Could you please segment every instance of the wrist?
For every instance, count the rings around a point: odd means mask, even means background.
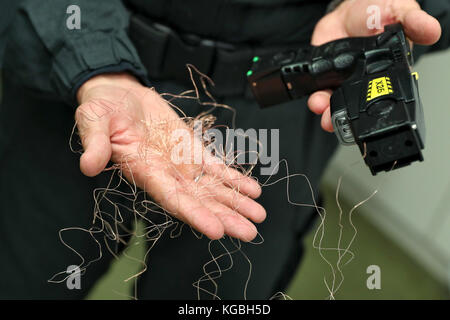
[[[89,92],[92,92],[93,89],[102,86],[112,86],[130,89],[140,88],[144,87],[134,76],[126,72],[121,73],[107,73],[98,75],[91,78],[81,85],[77,92],[77,99],[79,104],[81,104],[89,98]]]

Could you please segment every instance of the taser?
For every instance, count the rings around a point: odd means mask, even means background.
[[[381,171],[388,171],[408,165],[415,161],[423,161],[422,151],[424,147],[425,131],[423,110],[418,89],[418,73],[412,72],[413,58],[411,49],[400,24],[387,25],[383,33],[371,37],[345,38],[330,42],[320,46],[310,46],[284,51],[271,56],[254,57],[252,67],[247,74],[250,86],[257,101],[262,108],[301,98],[318,90],[327,89],[334,89],[331,99],[332,122],[336,136],[343,145],[357,144],[366,163],[373,175]]]

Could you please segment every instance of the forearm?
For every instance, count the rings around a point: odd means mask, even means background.
[[[11,27],[5,57],[5,68],[10,69],[17,81],[34,92],[43,93],[57,99],[63,100],[72,105],[76,105],[76,90],[87,80],[102,73],[130,72],[144,82],[146,78],[146,72],[140,61],[136,51],[127,34],[129,19],[128,13],[119,0],[55,0],[39,1],[30,0],[22,2],[17,16]],[[66,9],[71,5],[76,5],[80,8],[81,20],[80,29],[68,29],[66,22],[70,15]]]

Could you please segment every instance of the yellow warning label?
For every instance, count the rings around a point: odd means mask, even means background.
[[[368,87],[367,101],[370,101],[378,97],[394,93],[392,85],[389,77],[381,77],[372,80],[369,82]]]

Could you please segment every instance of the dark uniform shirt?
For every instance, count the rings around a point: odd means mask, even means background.
[[[18,82],[35,92],[56,99],[64,99],[67,103],[75,104],[74,95],[77,88],[90,77],[101,72],[126,70],[141,78],[145,78],[146,71],[133,44],[128,35],[129,13],[138,12],[157,21],[168,25],[178,31],[192,33],[211,38],[236,43],[250,43],[258,45],[265,45],[308,42],[315,24],[324,14],[329,1],[311,0],[201,0],[194,1],[178,0],[157,0],[153,1],[139,0],[102,0],[98,1],[84,0],[49,0],[47,1],[16,1],[2,5],[3,16],[9,11],[8,17],[3,17],[6,22],[12,16],[10,7],[19,7],[19,13],[5,35],[9,43],[6,55],[4,68],[12,69]],[[447,48],[450,43],[450,0],[421,0],[422,8],[437,18],[442,25],[443,33],[441,40],[430,48],[417,47],[417,55],[429,51]],[[67,7],[74,4],[81,8],[81,30],[69,30],[66,25]]]

